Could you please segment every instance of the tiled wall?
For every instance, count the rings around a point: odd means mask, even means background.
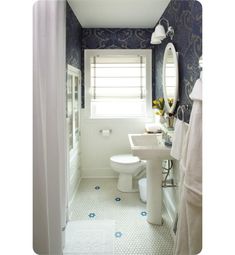
[[[202,8],[201,4],[197,1],[191,0],[186,1],[178,0],[172,0],[163,14],[162,17],[166,18],[173,27],[175,31],[175,35],[172,41],[176,49],[179,54],[179,101],[178,105],[186,104],[191,106],[192,102],[189,96],[198,77],[200,72],[198,66],[198,62],[199,58],[202,54]],[[164,50],[167,43],[171,41],[168,37],[167,39],[163,40],[163,43],[155,46],[155,69],[156,97],[162,97],[162,69]],[[190,111],[186,111],[185,118],[187,122],[189,121]],[[165,21],[161,24],[165,25]]]
[[[154,47],[150,43],[151,35],[154,29],[145,29],[141,28],[135,29],[126,28],[124,29],[118,28],[114,29],[102,28],[84,28],[82,32],[82,66],[83,64],[84,49],[148,49]],[[84,84],[83,82],[82,95],[82,107],[84,107]],[[155,91],[154,85],[153,81],[153,87],[152,91]],[[154,60],[153,63],[154,65]]]
[[[81,48],[82,32],[82,28],[79,22],[68,3],[67,1],[66,4],[66,64],[69,64],[79,69],[81,69]]]

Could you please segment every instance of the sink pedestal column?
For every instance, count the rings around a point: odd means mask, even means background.
[[[148,211],[147,217],[147,221],[152,224],[161,225],[162,225],[162,161],[160,160],[147,160],[147,213]]]

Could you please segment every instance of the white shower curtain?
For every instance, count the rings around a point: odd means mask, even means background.
[[[65,15],[66,5],[65,1],[44,1],[36,1],[33,7],[33,200],[33,244],[35,252],[42,254],[61,254],[63,245],[63,234],[62,229],[65,224],[65,184],[66,180],[65,175],[66,166],[65,115],[65,76],[66,72],[65,65]]]

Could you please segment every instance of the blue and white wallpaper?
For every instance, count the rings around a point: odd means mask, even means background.
[[[122,29],[94,28],[93,29],[85,28],[83,29],[82,48],[85,49],[142,49],[151,48],[150,42],[151,36],[153,29],[129,29],[131,28]]]
[[[176,32],[172,41],[176,49],[179,54],[179,102],[177,106],[183,104],[192,106],[192,102],[189,96],[197,79],[199,78],[200,72],[198,67],[199,63],[198,64],[199,59],[202,54],[202,6],[198,1],[190,0],[186,1],[178,0],[172,0],[169,4],[162,16],[162,17],[167,19]],[[163,43],[155,46],[155,69],[156,97],[160,97],[163,96],[162,91],[162,70],[164,50],[167,43],[171,41],[168,37],[167,39],[163,40]],[[190,110],[185,113],[185,118],[188,123],[190,115]],[[161,23],[165,26],[165,21]]]
[[[165,39],[161,45],[150,45],[151,35],[155,28],[142,29],[144,28],[133,29],[127,28],[123,29],[119,28],[112,29],[108,28],[82,28],[79,22],[73,12],[68,3],[67,4],[66,27],[66,59],[67,63],[81,69],[83,74],[84,64],[84,49],[144,49],[149,48],[153,50],[153,75],[152,80],[153,94],[153,98],[162,97],[162,69],[164,49],[167,43],[171,41],[169,38]],[[202,6],[198,1],[192,0],[183,1],[181,0],[172,0],[169,4],[162,16],[168,20],[175,30],[175,35],[172,41],[175,46],[176,50],[179,54],[179,101],[178,105],[186,104],[191,106],[192,102],[189,96],[196,81],[199,76],[198,60],[202,53]],[[84,75],[82,75],[82,107],[84,107]],[[186,121],[188,122],[190,115],[190,110],[186,114]]]
[[[66,4],[66,64],[69,64],[77,68],[81,69],[81,48],[82,32],[82,28],[79,22],[68,3],[67,1]]]

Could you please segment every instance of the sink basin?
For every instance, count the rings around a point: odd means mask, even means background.
[[[171,159],[170,152],[171,149],[165,145],[162,139],[162,134],[128,134],[128,136],[133,156],[138,156],[140,159],[147,160],[147,169],[146,173],[147,181],[147,222],[158,225],[162,225],[162,160]]]
[[[132,153],[134,156],[138,156],[141,159],[148,160],[155,159],[162,160],[167,159],[171,159],[170,152],[171,149],[165,145],[162,139],[162,135],[160,134],[128,134],[129,140],[131,147]]]

